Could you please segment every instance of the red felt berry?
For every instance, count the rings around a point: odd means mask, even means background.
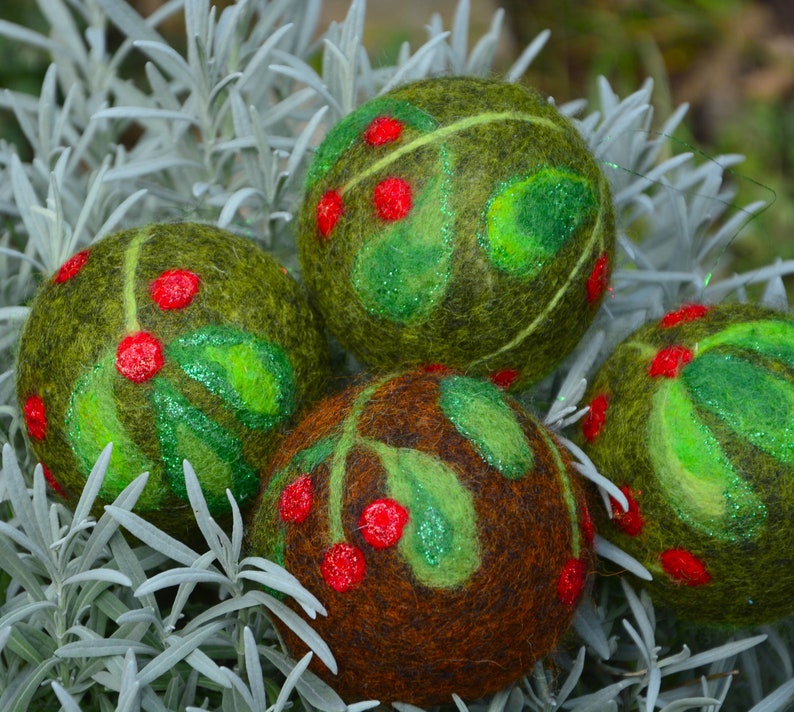
[[[27,398],[23,407],[23,413],[28,432],[33,439],[42,440],[46,437],[48,422],[45,404],[39,395],[34,394]]]
[[[376,185],[373,192],[373,200],[379,216],[385,221],[395,221],[404,218],[410,211],[412,207],[412,193],[410,185],[403,179],[395,177],[391,177],[383,180]]]
[[[581,508],[581,518],[580,523],[582,531],[588,544],[593,545],[595,538],[595,527],[589,510],[587,506],[583,504]]]
[[[557,591],[558,600],[564,605],[569,606],[573,606],[578,600],[584,587],[587,567],[586,563],[582,559],[572,558],[567,561],[563,568],[558,580]]]
[[[116,368],[122,376],[135,383],[141,383],[151,378],[161,369],[164,364],[163,348],[158,339],[148,332],[136,332],[125,337],[118,346],[116,358]]]
[[[363,554],[359,548],[347,543],[336,543],[324,553],[321,565],[321,573],[326,583],[337,592],[343,593],[353,588],[363,581],[366,571],[366,564]]]
[[[369,125],[365,131],[364,135],[364,139],[370,146],[378,146],[390,143],[396,140],[401,136],[403,128],[403,122],[388,116],[378,116]]]
[[[328,237],[340,218],[344,211],[344,203],[340,194],[334,190],[328,190],[321,198],[317,205],[316,212],[317,225],[321,235],[324,237]]]
[[[516,369],[505,369],[494,373],[490,377],[491,382],[499,388],[505,390],[510,388],[518,379],[520,374]]]
[[[56,480],[47,466],[41,463],[44,477],[46,481],[55,494],[63,498],[66,498],[66,491],[60,483]]]
[[[660,320],[659,325],[662,328],[670,328],[681,323],[694,321],[701,318],[710,311],[710,307],[697,304],[685,304],[680,309],[668,313]]]
[[[615,499],[610,496],[610,501],[612,509],[612,520],[614,524],[626,534],[630,536],[638,536],[641,532],[644,526],[644,519],[634,493],[629,486],[624,485],[620,489],[628,501],[628,510],[623,509],[622,505]]]
[[[358,523],[363,537],[370,545],[377,549],[383,549],[395,545],[401,538],[403,529],[409,518],[407,510],[394,500],[389,498],[376,500],[364,508]]]
[[[677,581],[689,587],[698,587],[709,583],[712,578],[703,562],[690,552],[681,548],[667,549],[659,555],[663,570],[671,577]]]
[[[150,296],[157,306],[164,310],[173,310],[185,308],[192,302],[199,290],[200,278],[194,273],[188,270],[175,269],[165,271],[150,284]]]
[[[649,367],[648,372],[650,376],[656,378],[660,377],[671,378],[676,378],[680,373],[683,367],[693,359],[693,353],[688,348],[678,345],[663,348],[657,352]]]
[[[589,410],[582,421],[582,431],[585,438],[588,442],[594,441],[601,431],[606,421],[606,414],[609,402],[609,397],[605,394],[600,394],[593,399],[589,405]]]
[[[597,304],[608,287],[610,274],[609,254],[604,252],[599,255],[591,272],[588,278],[586,287],[587,295],[587,299],[590,304]]]
[[[311,478],[307,475],[303,475],[284,488],[279,500],[279,514],[283,522],[301,523],[307,518],[311,510],[314,494],[314,490]]]
[[[77,253],[64,262],[61,266],[53,279],[54,283],[59,284],[67,281],[77,275],[81,270],[87,261],[89,256],[89,250],[84,250]]]

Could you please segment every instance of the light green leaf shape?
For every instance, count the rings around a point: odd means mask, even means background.
[[[367,445],[376,452],[387,475],[387,490],[390,496],[408,510],[409,518],[397,547],[411,567],[418,581],[431,588],[455,588],[465,583],[481,564],[476,511],[471,493],[463,486],[454,470],[437,458],[418,450],[392,447],[378,442],[368,441]]]
[[[764,357],[779,361],[790,368],[794,368],[794,322],[774,319],[767,319],[740,323],[727,326],[715,334],[701,339],[698,348],[698,353],[702,354],[719,346],[731,347],[754,352]]]
[[[695,404],[716,416],[738,436],[787,465],[794,463],[794,389],[791,382],[766,368],[765,364],[752,362],[735,354],[712,350],[698,355],[681,373],[681,379]]]
[[[444,414],[453,424],[460,434],[469,440],[485,462],[496,469],[504,476],[510,479],[521,479],[534,469],[534,455],[515,414],[505,400],[501,391],[489,382],[462,376],[450,376],[440,381],[440,395],[439,404]]]
[[[526,279],[534,277],[549,264],[564,245],[584,223],[596,216],[598,205],[592,186],[586,178],[571,171],[557,168],[543,168],[533,175],[510,182],[492,197],[486,209],[486,229],[479,242],[493,265],[510,275]]]
[[[132,480],[143,472],[150,472],[150,477],[136,505],[136,510],[143,511],[158,507],[166,485],[159,474],[162,470],[147,457],[129,435],[119,417],[114,396],[114,382],[121,378],[115,367],[115,354],[111,352],[105,355],[102,360],[78,380],[71,395],[65,418],[65,425],[68,441],[83,475],[87,477],[103,449],[112,441],[113,445],[112,455],[99,495],[106,500],[114,500]]]
[[[707,426],[701,421],[693,406],[686,388],[679,380],[666,381],[653,396],[653,404],[648,422],[649,455],[659,483],[667,499],[681,519],[700,531],[725,541],[751,540],[760,533],[766,518],[766,507],[750,485],[725,456],[719,443]]]
[[[445,293],[450,280],[453,248],[452,235],[453,214],[449,206],[450,178],[443,175],[430,179],[423,192],[417,196],[411,211],[405,218],[386,224],[364,244],[354,258],[351,278],[354,289],[364,307],[372,314],[402,324],[417,323],[428,317]]]
[[[245,502],[256,494],[259,484],[259,477],[256,470],[245,460],[241,441],[194,406],[164,378],[156,378],[153,383],[152,400],[156,416],[157,432],[166,469],[166,476],[173,492],[183,500],[188,501],[182,462],[187,459],[195,469],[209,509],[212,514],[224,513],[230,509],[225,489],[230,489],[239,503]]]
[[[203,384],[209,391],[218,396],[228,404],[242,423],[253,429],[270,430],[288,418],[295,410],[295,375],[285,351],[278,345],[258,338],[244,331],[229,327],[212,325],[180,337],[167,346],[166,352],[190,378]]]

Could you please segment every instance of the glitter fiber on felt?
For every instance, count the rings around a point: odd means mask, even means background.
[[[404,364],[445,363],[475,375],[511,374],[510,387],[520,388],[544,376],[581,340],[607,290],[614,246],[614,221],[609,188],[597,164],[573,125],[537,93],[518,85],[474,78],[446,77],[412,83],[365,103],[333,128],[318,149],[308,175],[298,234],[299,255],[306,284],[331,331],[366,364],[387,369]]]
[[[105,238],[66,261],[59,271],[39,289],[23,332],[18,355],[17,394],[31,444],[57,490],[74,502],[101,450],[112,440],[114,449],[100,496],[100,505],[115,498],[132,479],[146,470],[151,474],[135,510],[176,536],[187,535],[195,525],[183,480],[182,461],[188,459],[196,470],[212,513],[222,519],[229,510],[226,487],[245,505],[259,489],[260,471],[281,433],[300,408],[323,393],[328,372],[326,344],[316,319],[295,281],[253,242],[213,227],[195,224],[168,224],[133,229]]]
[[[426,705],[445,702],[453,692],[473,700],[516,680],[553,647],[569,624],[592,566],[592,525],[570,462],[548,430],[489,382],[471,378],[438,366],[372,378],[318,404],[286,439],[273,459],[260,497],[248,520],[249,552],[281,563],[326,605],[329,614],[311,624],[338,655],[339,675],[332,675],[318,662],[312,668],[348,700],[376,699]],[[283,631],[294,656],[302,655],[302,647],[288,631]],[[470,636],[469,629],[476,625],[481,634]]]
[[[671,606],[682,617],[711,625],[742,626],[771,622],[794,612],[794,523],[790,514],[794,511],[794,320],[790,315],[751,305],[718,306],[686,305],[638,331],[620,344],[592,381],[587,398],[592,408],[581,424],[585,450],[602,473],[620,485],[630,504],[626,512],[612,499],[613,520],[602,525],[607,537],[638,559],[655,577],[648,589]]]

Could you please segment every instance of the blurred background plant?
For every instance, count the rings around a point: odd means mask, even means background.
[[[504,8],[507,28],[496,69],[507,66],[542,29],[552,29],[552,38],[525,77],[560,103],[583,97],[592,100],[598,75],[606,76],[619,95],[631,93],[647,76],[655,80],[654,103],[663,116],[683,101],[692,105],[675,138],[682,151],[695,146],[706,155],[741,153],[747,160],[729,174],[738,189],[737,206],[761,199],[774,205],[750,222],[730,247],[737,272],[770,263],[776,256],[791,260],[794,252],[794,128],[794,4],[786,0],[472,0],[471,33],[478,36],[489,26],[495,8]],[[415,45],[427,38],[424,24],[432,11],[451,18],[457,3],[453,0],[401,0],[370,0],[364,42],[376,63],[393,64],[404,41]],[[0,36],[0,86],[36,95],[49,60],[45,53]],[[46,26],[35,3],[24,0],[3,0],[0,18],[36,30]],[[0,136],[17,145],[24,157],[24,139],[11,113],[0,112]],[[321,25],[344,18],[350,0],[326,0]],[[176,18],[160,30],[177,49],[184,40],[184,29]],[[140,14],[147,16],[162,4],[162,0],[129,0]],[[232,0],[216,0],[219,9]],[[794,280],[786,280],[791,295]]]

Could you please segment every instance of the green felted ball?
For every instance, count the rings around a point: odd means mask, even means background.
[[[252,242],[215,228],[196,224],[162,224],[124,231],[106,238],[70,258],[38,291],[21,337],[17,367],[17,395],[31,445],[53,487],[74,503],[101,451],[113,441],[113,452],[99,498],[99,506],[114,499],[140,472],[149,471],[149,480],[134,510],[176,536],[185,536],[194,520],[184,482],[183,459],[189,460],[197,473],[211,512],[221,517],[231,510],[225,491],[228,487],[242,505],[257,493],[262,468],[282,431],[305,404],[323,394],[328,370],[326,341],[297,283],[275,261]]]
[[[581,425],[586,451],[600,471],[621,487],[628,500],[629,510],[612,500],[612,522],[602,528],[606,536],[640,561],[654,575],[649,589],[682,617],[711,625],[742,626],[773,621],[794,612],[794,337],[794,318],[755,305],[708,307],[689,304],[636,332],[620,345],[596,375],[589,392],[590,410]]]
[[[263,491],[249,522],[250,552],[284,564],[325,606],[329,615],[310,622],[336,655],[338,676],[317,662],[314,669],[347,700],[404,701],[424,706],[451,701],[452,692],[472,701],[515,681],[552,648],[569,624],[592,564],[592,525],[570,462],[551,434],[490,382],[466,377],[440,366],[371,379],[319,404],[286,439],[271,463]],[[283,631],[293,655],[300,656],[306,651],[292,633]]]
[[[593,317],[607,287],[614,246],[614,221],[609,188],[595,160],[572,124],[539,94],[519,85],[474,78],[446,78],[417,81],[368,102],[333,127],[318,149],[307,178],[298,236],[299,255],[306,284],[332,332],[366,364],[389,369],[398,364],[444,363],[480,375],[491,375],[501,384],[521,386],[543,377],[578,343]]]

